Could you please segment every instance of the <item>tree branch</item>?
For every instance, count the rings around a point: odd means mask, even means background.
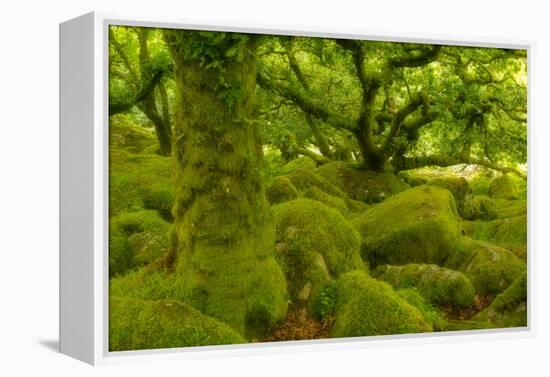
[[[141,102],[147,98],[152,93],[159,83],[164,75],[164,71],[156,71],[153,75],[148,83],[130,100],[125,102],[111,103],[109,105],[109,114],[110,116],[130,110],[133,106]]]
[[[441,50],[441,45],[434,45],[427,49],[423,53],[415,55],[410,54],[407,56],[396,57],[389,59],[388,64],[391,68],[411,67],[409,68],[423,66],[429,64],[437,59]]]

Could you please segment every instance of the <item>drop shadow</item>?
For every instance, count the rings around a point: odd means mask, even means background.
[[[50,351],[58,353],[59,351],[59,342],[56,338],[55,340],[39,340],[38,343],[45,348],[49,349]]]

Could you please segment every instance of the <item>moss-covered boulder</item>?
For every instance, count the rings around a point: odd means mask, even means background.
[[[392,289],[390,285],[370,277],[363,271],[353,271],[342,276],[337,283],[337,291],[338,299],[337,303],[336,320],[331,332],[331,337],[347,337],[427,332],[433,331],[433,327],[425,320],[423,314],[400,295]]]
[[[354,218],[351,223],[359,232],[362,238],[361,251],[362,257],[374,266],[384,264],[430,263],[441,264],[446,258],[460,235],[460,225],[453,196],[449,191],[435,186],[419,186],[400,193],[377,205],[373,206],[363,214]]]
[[[521,215],[508,218],[497,219],[490,221],[467,221],[463,222],[463,227],[465,235],[478,240],[486,241],[509,250],[515,255],[521,259],[526,261],[527,253],[527,215]]]
[[[315,187],[324,192],[331,195],[342,198],[346,198],[347,196],[344,191],[339,188],[324,178],[310,170],[299,168],[294,171],[286,176],[290,180],[297,190],[303,193],[308,190],[312,187]]]
[[[133,212],[120,214],[110,219],[109,228],[109,273],[111,277],[125,272],[134,267],[148,263],[156,259],[165,253],[170,244],[170,239],[169,234],[171,230],[170,224],[163,219],[156,211],[147,210]]]
[[[109,208],[109,216],[113,217],[120,213],[136,211],[146,208],[158,210],[162,214],[170,216],[175,190],[172,175],[172,163],[170,158],[156,155],[137,155],[122,149],[110,148]]]
[[[497,216],[497,207],[495,201],[489,197],[484,195],[479,195],[473,196],[469,195],[465,200],[462,215],[463,218],[469,220],[494,220]]]
[[[280,172],[282,174],[288,174],[293,172],[298,169],[303,169],[313,171],[316,169],[316,163],[310,157],[302,156],[290,161],[282,166]]]
[[[464,177],[452,176],[443,177],[435,178],[429,181],[427,185],[432,185],[444,188],[450,191],[453,195],[456,201],[458,211],[462,216],[467,197],[471,195],[471,188],[468,182]]]
[[[424,175],[416,173],[414,170],[405,170],[399,172],[398,176],[402,179],[408,184],[412,187],[414,187],[422,185],[427,184],[430,179],[430,178]]]
[[[502,175],[497,177],[492,180],[489,186],[489,194],[492,198],[499,199],[518,199],[518,191],[516,186],[512,179],[507,175]]]
[[[484,296],[492,296],[504,291],[514,280],[526,270],[526,265],[510,251],[483,241],[473,240],[467,237],[462,237],[445,262],[444,266],[451,269],[461,271],[469,278],[476,290],[477,294]]]
[[[479,321],[490,321],[498,327],[523,327],[527,325],[527,272],[525,272],[517,277],[511,285],[503,292],[496,296],[496,297],[488,307],[481,312],[475,315],[473,319]]]
[[[124,149],[129,152],[134,153],[141,153],[145,150],[153,146],[158,146],[158,142],[154,134],[154,130],[138,126],[131,120],[129,116],[122,114],[118,114],[113,116],[109,117],[109,142],[111,148],[115,148]]]
[[[348,271],[364,268],[359,252],[360,240],[359,235],[337,210],[330,208],[319,202],[304,198],[281,204],[273,207],[275,216],[276,230],[276,257],[279,261],[285,273],[291,300],[291,307],[298,310],[305,309],[310,310],[314,301],[325,285],[342,274]]]
[[[446,326],[446,321],[439,310],[426,301],[424,297],[419,293],[417,289],[413,288],[405,288],[397,290],[397,293],[402,297],[410,304],[421,312],[426,322],[431,325],[434,331],[441,331],[445,330]]]
[[[475,290],[471,283],[463,273],[445,268],[432,264],[408,264],[401,266],[384,265],[378,267],[372,272],[372,276],[388,283],[395,288],[407,288],[414,287],[430,303],[437,305],[451,305],[463,307],[468,307],[474,304]]]
[[[499,199],[495,199],[495,201],[497,216],[499,219],[510,218],[518,216],[527,216],[527,201],[522,199],[514,200]]]
[[[268,188],[266,190],[266,196],[271,205],[273,205],[292,200],[296,199],[298,197],[298,193],[296,189],[290,180],[287,177],[282,176],[278,177],[275,177]]]
[[[239,334],[226,325],[206,316],[189,306],[181,302],[168,300],[148,301],[111,297],[109,305],[109,351],[122,351],[180,347],[243,343],[247,342]]]
[[[333,196],[322,191],[316,187],[312,187],[304,193],[304,197],[318,201],[324,204],[329,207],[333,208],[339,211],[343,216],[347,215],[349,211],[345,200],[335,196]]]
[[[358,166],[350,163],[340,162],[333,162],[321,165],[316,173],[321,176],[335,186],[346,193],[352,199],[361,201],[367,203],[377,203],[382,201],[388,197],[405,190],[410,187],[403,180],[392,173],[388,172],[380,173],[362,169]]]

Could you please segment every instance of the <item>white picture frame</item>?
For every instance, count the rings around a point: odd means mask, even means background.
[[[415,344],[529,337],[536,335],[534,291],[534,262],[537,253],[531,232],[533,228],[535,195],[532,175],[528,173],[528,326],[523,328],[460,331],[456,332],[364,337],[270,343],[115,352],[108,352],[108,113],[108,25],[123,25],[202,30],[377,40],[385,41],[430,43],[452,45],[526,49],[528,57],[528,143],[529,173],[533,171],[532,161],[534,129],[531,100],[535,42],[528,40],[469,38],[411,33],[390,33],[366,30],[316,28],[311,26],[277,25],[199,22],[182,19],[138,16],[93,12],[60,24],[60,352],[91,364],[107,364],[123,362],[212,357],[232,355],[276,353],[290,353],[296,350],[328,350],[376,347],[394,344]]]

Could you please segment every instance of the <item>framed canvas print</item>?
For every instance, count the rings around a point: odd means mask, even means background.
[[[528,246],[529,169],[528,164],[529,89],[531,42],[435,39],[411,35],[374,35],[356,31],[201,24],[93,13],[60,24],[61,159],[60,351],[90,363],[166,356],[183,357],[191,352],[250,352],[365,343],[434,340],[451,336],[523,336],[532,332],[529,265],[533,252]]]

